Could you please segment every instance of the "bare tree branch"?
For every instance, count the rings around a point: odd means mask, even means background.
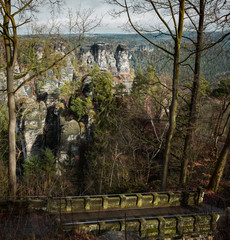
[[[23,86],[27,83],[31,81],[31,80],[47,71],[54,67],[56,64],[60,62],[66,57],[74,51],[81,46],[84,41],[84,38],[77,46],[70,51],[65,54],[60,58],[51,64],[49,66],[42,69],[36,73],[32,75],[22,82],[14,91],[14,93],[15,93]]]
[[[130,23],[134,30],[141,36],[153,45],[158,48],[162,50],[168,54],[173,56],[173,53],[170,52],[164,48],[157,44],[153,42],[138,30],[133,23],[131,19],[129,11],[126,0],[125,1],[125,3],[127,15]]]

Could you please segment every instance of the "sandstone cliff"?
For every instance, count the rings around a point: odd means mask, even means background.
[[[75,159],[80,153],[79,147],[83,142],[87,142],[90,134],[90,124],[93,122],[90,120],[85,124],[77,122],[72,116],[67,117],[64,110],[67,107],[60,99],[59,87],[63,85],[67,82],[78,81],[80,73],[77,73],[72,60],[77,57],[73,54],[67,58],[65,67],[59,70],[60,72],[59,76],[55,75],[54,71],[50,70],[42,76],[35,79],[30,83],[22,87],[18,92],[16,97],[17,101],[18,117],[17,125],[18,143],[17,143],[23,154],[21,156],[24,160],[33,155],[40,155],[42,147],[49,147],[57,157],[57,160],[62,161],[70,154]],[[115,48],[110,44],[102,43],[98,43],[80,49],[77,55],[81,62],[85,62],[88,68],[92,68],[96,63],[102,71],[108,71],[112,73],[114,77],[114,85],[122,82],[125,86],[128,93],[131,88],[133,79],[130,74],[129,51],[127,47],[123,45],[119,45]],[[37,51],[37,57],[41,58],[43,54],[42,46],[38,46]],[[5,74],[1,73],[1,86],[5,86]],[[64,46],[56,50],[61,53],[65,50]],[[16,72],[20,73],[20,69],[17,65]],[[90,81],[90,78],[87,78],[84,84]]]
[[[96,43],[91,46],[87,46],[83,48],[80,49],[79,58],[86,63],[88,67],[92,67],[95,63],[98,65],[100,69],[105,71],[109,71],[113,73],[129,73],[130,71],[129,56],[129,51],[128,47],[123,45],[118,45],[115,49],[113,45],[105,43]]]

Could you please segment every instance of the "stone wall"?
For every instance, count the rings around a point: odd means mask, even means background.
[[[15,216],[21,212],[25,214],[35,212],[46,213],[51,216],[55,217],[56,227],[60,228],[65,231],[72,230],[74,227],[81,231],[92,232],[98,234],[109,231],[117,231],[132,232],[138,234],[141,238],[156,239],[186,239],[188,240],[213,239],[213,235],[218,232],[218,223],[221,222],[221,226],[225,223],[229,223],[229,208],[223,216],[215,213],[200,213],[182,214],[170,215],[161,217],[157,216],[152,217],[148,217],[126,218],[110,220],[101,220],[90,222],[76,222],[72,221],[63,223],[60,219],[63,214],[68,214],[73,217],[72,213],[82,211],[117,209],[134,208],[142,208],[151,207],[155,208],[163,206],[168,207],[183,205],[197,205],[202,204],[204,192],[200,188],[196,191],[157,193],[120,194],[115,195],[97,196],[62,197],[63,198],[53,197],[20,197],[16,200],[0,199],[0,214],[12,212]]]
[[[6,211],[18,209],[39,210],[44,210],[51,213],[67,212],[75,212],[93,210],[135,208],[158,207],[166,206],[171,207],[169,206],[197,205],[201,204],[203,200],[203,192],[200,188],[196,191],[173,192],[161,193],[148,193],[126,194],[121,194],[94,196],[64,197],[60,198],[44,197],[44,199],[21,198],[20,200],[0,200],[0,211]]]
[[[179,192],[157,193],[150,193],[127,195],[123,194],[115,195],[95,196],[77,197],[78,198],[71,197],[60,199],[54,199],[50,202],[49,209],[50,212],[55,212],[59,210],[61,205],[61,212],[70,212],[90,210],[116,209],[131,208],[159,207],[166,206],[196,205],[203,203],[202,202],[202,192],[198,191],[191,192]]]
[[[119,221],[116,220],[112,221],[102,221],[83,223],[79,223],[77,227],[79,231],[85,231],[89,232],[102,233],[108,231],[123,231],[132,232],[138,234],[141,238],[156,239],[207,239],[211,239],[213,234],[216,230],[217,222],[219,215],[215,214],[207,214],[205,215],[197,215],[177,216],[167,217],[147,218],[127,220],[124,219]],[[68,228],[67,224],[64,228]]]

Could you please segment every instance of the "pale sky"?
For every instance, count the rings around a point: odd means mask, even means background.
[[[93,32],[96,33],[121,33],[125,31],[119,26],[122,26],[127,20],[125,16],[114,19],[109,13],[109,12],[115,7],[108,4],[103,0],[65,0],[65,7],[64,5],[65,11],[64,9],[60,12],[62,13],[57,13],[56,16],[59,20],[64,22],[66,20],[68,9],[70,9],[74,12],[80,9],[91,9],[94,11],[94,15],[98,17],[99,19],[102,15],[103,17],[102,22],[100,26],[96,28]],[[48,19],[49,14],[47,14],[47,10],[45,10],[40,13],[39,17],[39,21],[43,23],[47,22],[47,17]]]
[[[115,18],[110,15],[109,12],[115,12],[113,11],[116,6],[110,5],[103,0],[64,0],[65,2],[64,6],[62,6],[60,12],[55,12],[53,19],[57,22],[63,25],[66,24],[62,28],[62,33],[68,33],[67,25],[68,21],[68,8],[74,13],[77,11],[84,12],[84,10],[90,9],[94,11],[94,16],[93,14],[92,19],[96,19],[96,15],[100,19],[103,15],[103,18],[100,26],[95,29],[92,33],[130,33],[130,27],[128,32],[124,30],[124,26],[127,22],[127,17],[125,13]],[[133,19],[139,24],[140,23],[147,28],[151,29],[152,25],[158,24],[158,19],[154,18],[152,12],[147,12],[141,15],[136,15],[132,12]],[[46,6],[40,9],[40,13],[36,14],[37,18],[35,22],[36,24],[41,26],[41,29],[45,28],[51,25],[50,21],[49,21],[52,17],[49,12],[49,7]],[[21,34],[30,34],[29,31],[31,32],[29,26],[26,28],[21,28]],[[118,6],[117,9],[122,10]],[[166,18],[167,22],[167,17]]]
[[[120,33],[125,31],[121,28],[121,26],[128,21],[127,20],[125,16],[117,18],[115,19],[108,13],[114,9],[114,6],[112,6],[108,4],[103,0],[64,0],[66,1],[66,5],[72,9],[78,9],[80,5],[82,7],[80,8],[90,9],[94,10],[96,15],[99,16],[97,17],[103,16],[103,18],[101,26],[96,29],[95,28],[95,32],[104,33]]]

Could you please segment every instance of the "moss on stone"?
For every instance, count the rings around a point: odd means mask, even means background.
[[[85,201],[85,209],[88,210],[97,210],[102,209],[102,197],[97,197],[99,198],[86,198]]]
[[[122,228],[120,228],[124,231],[126,227],[126,231],[130,232],[139,233],[140,225],[140,223],[137,219],[136,221],[128,222],[124,222],[123,220],[122,224]]]
[[[152,195],[148,194],[150,195],[142,195],[142,206],[145,207],[149,207],[153,205],[153,195],[151,194]]]
[[[85,209],[84,208],[84,199],[71,199],[71,204],[70,202],[68,203],[72,205],[71,206],[72,211],[81,210]]]
[[[120,222],[116,222],[110,223],[101,222],[99,223],[100,227],[100,232],[111,231],[120,231]]]
[[[126,196],[125,205],[126,208],[132,208],[137,207],[137,196]]]
[[[61,212],[65,212],[67,211],[66,209],[67,203],[65,199],[47,199],[47,211],[51,212],[52,213],[57,213],[61,211]]]
[[[120,197],[108,197],[108,209],[110,209],[119,208],[120,206]]]

